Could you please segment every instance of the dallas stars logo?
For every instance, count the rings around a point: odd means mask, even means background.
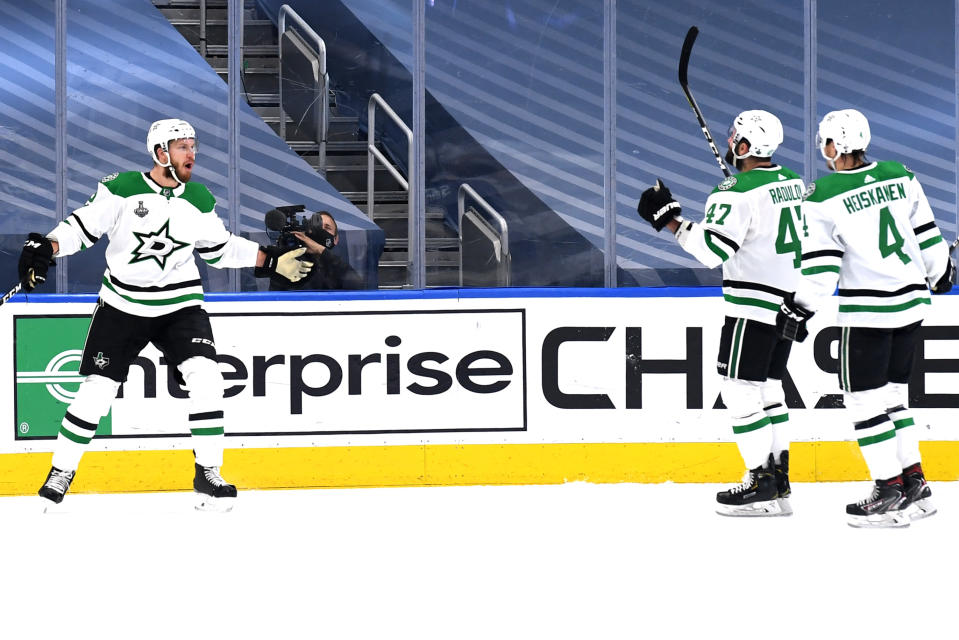
[[[138,246],[133,251],[133,256],[130,261],[131,264],[152,259],[163,269],[169,256],[178,249],[189,246],[189,243],[179,241],[169,236],[169,220],[167,220],[157,232],[145,233],[133,232],[139,242]]]
[[[101,350],[93,359],[94,363],[98,368],[102,370],[109,365],[110,361],[109,357],[105,357]]]

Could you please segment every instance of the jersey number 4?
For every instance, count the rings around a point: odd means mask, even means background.
[[[801,206],[781,208],[778,228],[778,232],[775,244],[776,254],[794,253],[793,268],[800,268],[802,251],[801,240],[796,229],[796,223],[802,223],[803,236],[808,238],[808,228],[802,216]]]
[[[887,207],[883,207],[880,211],[879,222],[879,251],[884,259],[894,254],[901,260],[903,264],[907,264],[912,261],[902,250],[904,239],[898,230],[893,216]]]

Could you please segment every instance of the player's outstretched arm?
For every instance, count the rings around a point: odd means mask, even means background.
[[[276,246],[265,247],[261,246],[258,253],[254,273],[255,277],[269,277],[276,273],[292,282],[299,281],[310,273],[313,263],[297,259],[305,253],[306,248],[302,247],[287,251]]]

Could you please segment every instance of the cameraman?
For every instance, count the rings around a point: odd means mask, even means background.
[[[294,283],[281,277],[271,277],[269,290],[277,291],[364,289],[364,282],[345,260],[334,254],[332,250],[338,243],[338,230],[336,221],[328,211],[319,211],[312,215],[307,226],[306,233],[294,230],[293,234],[307,249],[306,254],[313,263],[310,273],[300,281]]]

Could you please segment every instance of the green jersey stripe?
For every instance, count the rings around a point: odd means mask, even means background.
[[[125,295],[119,291],[104,277],[102,284],[122,298],[132,303],[150,306],[158,306],[173,305],[194,300],[203,301],[203,293],[192,293],[164,299],[140,299]]]
[[[839,273],[840,271],[840,266],[829,265],[827,266],[821,266],[809,267],[801,269],[802,275],[814,275],[820,273],[830,272]]]
[[[938,236],[931,238],[920,243],[920,249],[923,250],[944,241],[943,237],[939,234]]]
[[[774,311],[778,311],[780,308],[780,304],[773,302],[752,298],[739,297],[728,294],[723,295],[725,301],[734,304],[745,306],[754,306]]]
[[[729,259],[729,255],[722,250],[719,246],[714,243],[709,233],[704,235],[704,236],[707,247],[723,260],[724,262]]]
[[[895,305],[845,305],[839,304],[838,312],[851,313],[867,312],[878,313],[893,313],[906,310],[921,304],[931,304],[930,299],[926,297],[915,299]]]

